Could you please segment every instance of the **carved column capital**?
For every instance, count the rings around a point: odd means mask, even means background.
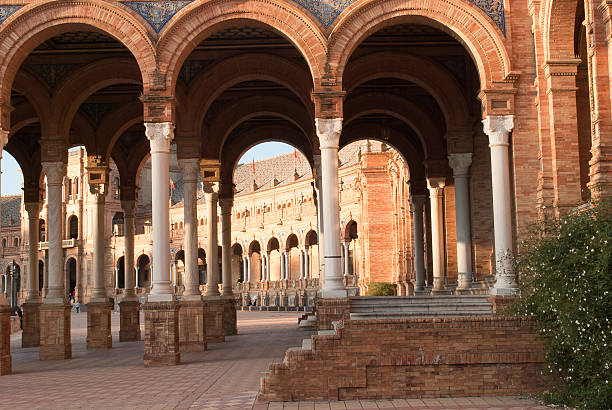
[[[38,202],[26,202],[25,201],[24,206],[25,209],[28,214],[28,218],[31,219],[39,219],[40,209],[41,211],[41,204]]]
[[[145,133],[151,144],[151,153],[159,152],[168,154],[174,135],[173,136],[174,126],[171,122],[162,122],[160,123],[145,123]]]
[[[135,208],[135,201],[133,200],[122,200],[121,202],[121,206],[125,216],[125,218],[130,218],[128,217],[134,218]]]
[[[233,202],[234,202],[233,198],[219,198],[219,205],[221,210],[221,214],[223,215],[227,215],[231,214],[231,210],[233,206]]]
[[[42,170],[47,178],[47,185],[52,186],[61,186],[63,182],[63,179],[66,173],[66,164],[63,162],[42,162]]]
[[[445,178],[428,178],[427,183],[428,181],[428,188],[430,192],[430,196],[436,196],[434,197],[442,196],[444,190],[445,184]]]
[[[427,196],[423,195],[411,195],[410,197],[410,201],[411,207],[413,210],[418,209],[422,209],[422,208],[427,200]]]
[[[508,136],[514,127],[514,115],[491,115],[482,120],[484,132],[489,138],[490,147],[501,146],[508,146]]]
[[[472,153],[453,153],[448,155],[449,165],[452,169],[455,177],[468,177],[469,169],[472,163]]]
[[[319,139],[321,149],[332,148],[339,149],[339,141],[342,129],[342,118],[316,118],[315,121],[316,125],[316,129],[317,135]]]
[[[184,159],[179,159],[178,163],[182,173],[184,183],[193,182],[197,182],[198,178],[198,173],[200,166],[200,158],[186,158]]]

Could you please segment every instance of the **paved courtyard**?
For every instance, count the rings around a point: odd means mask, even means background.
[[[260,373],[266,370],[269,362],[282,360],[286,348],[299,345],[308,334],[298,330],[296,325],[298,313],[238,312],[239,335],[228,337],[226,343],[210,344],[207,352],[182,354],[180,366],[164,368],[144,368],[142,364],[143,342],[118,343],[119,315],[113,314],[113,349],[89,351],[85,348],[86,326],[86,314],[72,314],[73,360],[42,362],[38,360],[38,348],[22,349],[20,334],[12,336],[13,375],[0,378],[1,407],[15,409],[179,409],[193,408],[214,409],[283,409],[423,408],[508,409],[544,408],[530,400],[518,398],[497,398],[493,397],[450,399],[397,400],[334,402],[311,402],[254,404],[259,386]]]

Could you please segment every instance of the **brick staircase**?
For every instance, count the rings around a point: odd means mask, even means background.
[[[350,297],[350,320],[405,318],[463,317],[486,316],[494,315],[493,308],[488,299],[489,295],[443,295],[431,296],[424,295],[420,296],[396,297]]]

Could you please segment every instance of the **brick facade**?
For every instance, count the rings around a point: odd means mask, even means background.
[[[320,400],[337,400],[492,395],[512,395],[538,392],[547,383],[541,374],[545,367],[545,341],[538,336],[536,322],[514,318],[493,317],[488,318],[372,320],[362,321],[344,321],[334,335],[318,335],[312,337],[312,350],[287,350],[284,363],[273,363],[267,376],[262,377],[259,400],[267,401]]]
[[[144,304],[142,308],[145,314],[145,332],[144,355],[144,363],[145,367],[154,367],[180,364],[179,331],[179,304],[175,302],[151,302]]]
[[[72,358],[72,349],[70,331],[70,325],[71,321],[70,314],[70,306],[65,304],[42,304],[40,307],[40,342],[39,355],[41,360],[59,360]]]

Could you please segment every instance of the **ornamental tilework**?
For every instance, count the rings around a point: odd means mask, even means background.
[[[353,3],[358,0],[292,0],[299,4],[315,16],[325,28],[329,28],[338,16]],[[489,16],[505,35],[505,15],[504,11],[503,0],[468,0],[481,9]]]
[[[159,33],[172,18],[177,13],[183,8],[192,2],[194,0],[185,0],[183,1],[155,1],[151,2],[147,1],[133,1],[121,2],[123,4],[136,12],[146,20],[152,27],[156,33]]]
[[[23,5],[4,5],[0,6],[0,24],[1,24],[13,14],[17,11],[23,7]]]

